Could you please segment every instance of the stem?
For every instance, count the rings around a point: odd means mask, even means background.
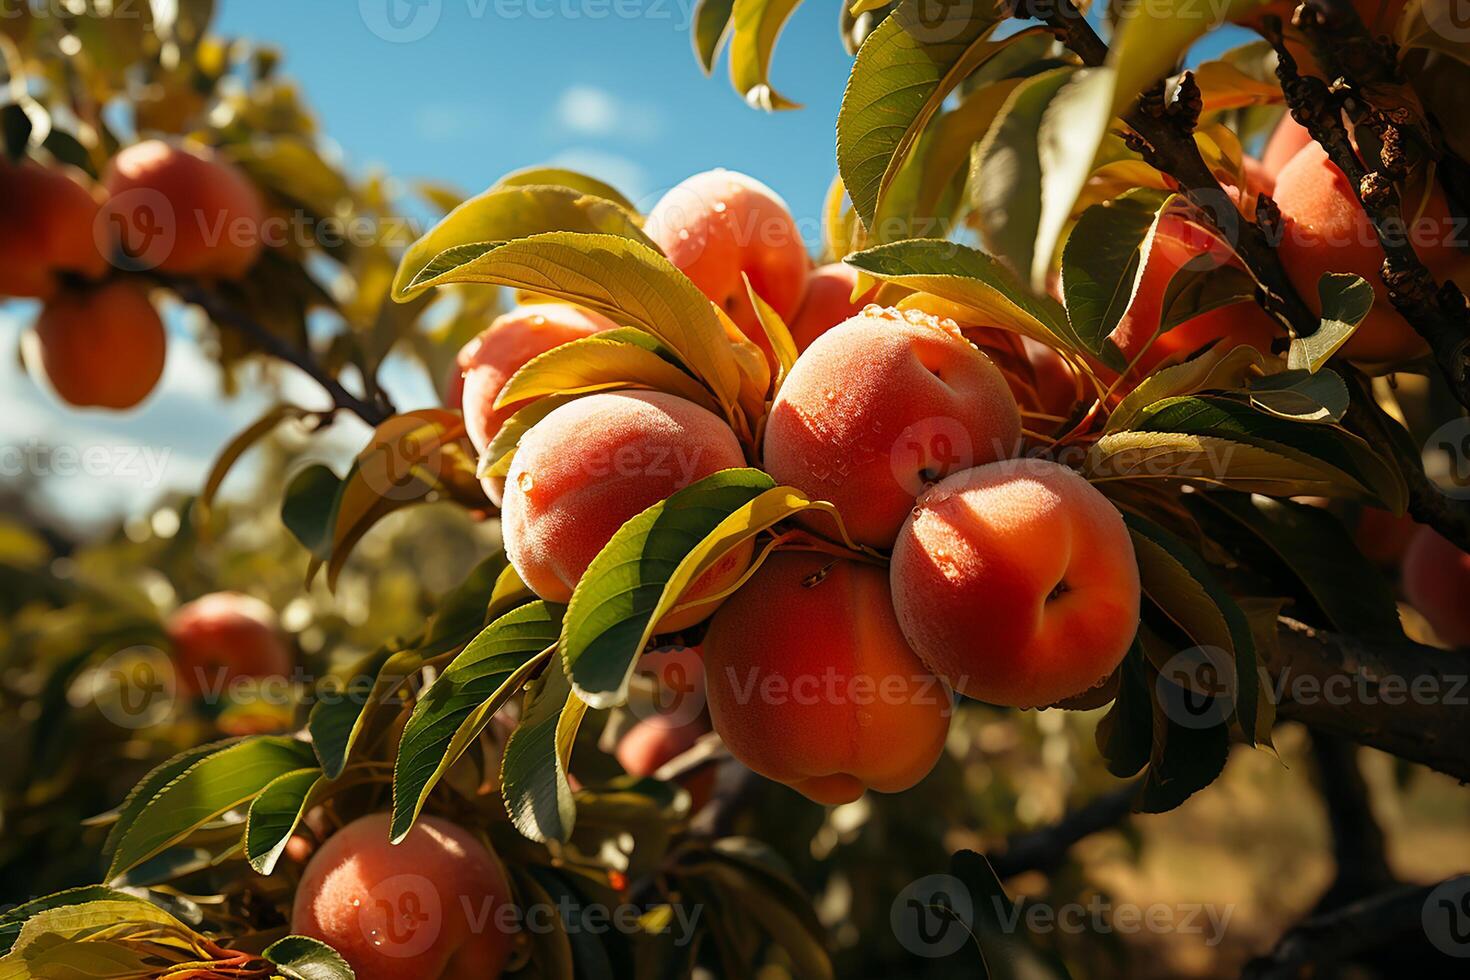
[[[1079,841],[1093,834],[1113,827],[1128,817],[1138,790],[1138,783],[1130,782],[1097,797],[1077,809],[1067,812],[1059,822],[1045,828],[1011,836],[1002,850],[988,857],[998,876],[1004,880],[1031,870],[1052,874],[1065,863],[1070,848]]]
[[[301,350],[268,330],[248,316],[228,305],[217,295],[192,282],[170,279],[164,283],[187,303],[200,307],[218,326],[234,330],[245,336],[256,346],[271,356],[295,366],[316,381],[332,398],[335,408],[352,412],[370,426],[376,427],[397,412],[391,405],[379,405],[364,400],[352,394],[334,377],[325,371],[309,350]]]

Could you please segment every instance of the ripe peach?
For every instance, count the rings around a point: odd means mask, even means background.
[[[776,552],[713,617],[704,644],[709,705],[714,726],[734,756],[757,773],[790,786],[819,803],[838,804],[856,800],[866,788],[895,793],[913,786],[931,770],[943,749],[951,712],[951,696],[906,644],[895,619],[886,575],[879,567],[806,552]]]
[[[923,486],[967,466],[1009,456],[1016,450],[1020,434],[1019,409],[999,369],[962,336],[956,324],[916,310],[900,311],[873,306],[819,337],[795,364],[773,404],[764,437],[765,469],[777,480],[836,505],[848,533],[858,542],[881,547],[889,546]]]
[[[400,844],[390,845],[390,815],[374,814],[356,820],[329,837],[311,858],[302,875],[294,901],[290,932],[323,941],[342,955],[359,980],[462,980],[499,977],[512,945],[513,937],[502,929],[501,907],[511,902],[511,891],[504,871],[494,853],[473,834],[443,819],[423,815]]]
[[[1303,148],[1279,173],[1275,198],[1282,214],[1282,238],[1278,249],[1291,282],[1314,312],[1321,312],[1317,283],[1325,272],[1355,273],[1363,277],[1374,289],[1374,306],[1339,353],[1349,359],[1373,365],[1392,365],[1425,354],[1428,346],[1391,304],[1380,273],[1386,255],[1347,177],[1331,162],[1322,146],[1313,143]],[[1443,194],[1436,188],[1423,214],[1412,222],[1406,214],[1408,240],[1436,278],[1443,279],[1453,274],[1463,260],[1455,239],[1464,236],[1449,212]]]
[[[1376,564],[1395,567],[1400,565],[1419,526],[1408,513],[1398,517],[1385,510],[1376,507],[1364,506],[1361,511],[1354,530],[1354,540],[1363,556]]]
[[[843,263],[833,263],[816,268],[809,277],[806,295],[789,328],[798,351],[805,351],[816,338],[832,327],[860,313],[877,293],[876,285],[856,299],[852,298],[853,290],[858,286],[859,272],[854,266]]]
[[[93,231],[99,204],[85,183],[86,177],[72,168],[49,168],[29,159],[17,164],[0,157],[0,296],[50,298],[57,290],[57,272],[71,272],[95,278],[106,272],[107,260],[94,242]]]
[[[1064,466],[1038,458],[991,463],[954,475],[926,492],[904,525],[894,549],[890,572],[897,618],[909,642],[931,669],[963,694],[991,703],[1022,708],[1045,706],[1085,692],[1112,674],[1133,641],[1139,619],[1140,581],[1130,536],[1116,508],[1081,476]]]
[[[71,405],[119,410],[131,408],[144,400],[160,380],[165,362],[166,336],[163,325],[144,288],[129,282],[115,281],[99,287],[70,290],[47,303],[35,326],[41,365],[57,395]]]
[[[1287,113],[1281,118],[1269,137],[1261,158],[1261,165],[1266,174],[1274,181],[1280,172],[1301,149],[1314,141],[1308,130]]]
[[[747,275],[757,294],[787,322],[796,315],[807,285],[810,260],[801,235],[785,202],[766,185],[741,173],[718,169],[691,176],[664,195],[649,213],[643,230],[683,272],[704,294],[726,311],[745,335],[770,355],[769,345],[747,293],[742,274]]]
[[[519,306],[498,317],[482,332],[462,348],[456,359],[462,392],[459,404],[463,408],[467,433],[476,450],[483,453],[504,423],[521,405],[495,409],[495,402],[504,386],[513,374],[533,358],[564,344],[616,326],[612,320],[563,302]],[[498,489],[490,498],[499,501]]]
[[[1137,357],[1137,365],[1129,377],[1141,379],[1170,357],[1181,357],[1222,338],[1269,353],[1272,341],[1279,333],[1276,322],[1255,303],[1238,303],[1201,313],[1153,339],[1164,313],[1163,306],[1170,281],[1183,268],[1217,269],[1234,263],[1229,247],[1198,225],[1172,213],[1161,219],[1134,300],[1110,336],[1130,364]]]
[[[178,145],[151,139],[123,149],[111,160],[102,182],[110,197],[103,213],[115,246],[129,264],[179,275],[230,279],[242,277],[260,256],[265,208],[260,192],[240,170],[207,147],[194,144]]]
[[[717,471],[746,465],[740,444],[723,420],[693,403],[662,392],[621,391],[589,395],[558,407],[535,425],[520,443],[507,476],[502,521],[507,556],[524,582],[543,599],[565,603],[590,562],[627,520],[680,489]],[[749,561],[750,545],[734,550],[692,585],[685,601],[722,590],[742,574]],[[665,631],[681,630],[705,618],[712,609],[695,605],[666,618],[659,626]]]
[[[1415,534],[1404,557],[1402,582],[1405,595],[1411,605],[1421,613],[1443,642],[1453,647],[1470,647],[1470,605],[1465,600],[1470,594],[1470,555],[1462,551],[1430,527],[1424,525]]]
[[[264,601],[238,592],[216,592],[201,597],[179,607],[169,618],[166,625],[181,690],[193,694],[219,691],[238,678],[288,677],[293,668],[293,658],[279,632],[274,611]]]
[[[701,717],[696,720],[680,724],[671,724],[661,718],[646,719],[631,726],[618,742],[615,757],[627,773],[637,777],[651,776],[666,764],[687,752],[711,729],[708,721]],[[691,811],[697,811],[707,802],[714,788],[716,769],[711,764],[692,772],[680,781],[689,794]]]

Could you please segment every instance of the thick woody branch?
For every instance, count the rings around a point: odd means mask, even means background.
[[[1244,216],[1205,162],[1192,135],[1200,109],[1198,89],[1189,73],[1184,73],[1173,102],[1165,102],[1162,83],[1144,94],[1123,119],[1132,130],[1129,145],[1141,154],[1150,165],[1176,179],[1181,192],[1211,220],[1222,237],[1230,243],[1258,285],[1261,306],[1299,337],[1313,334],[1320,322],[1292,287],[1269,236],[1262,227]],[[1016,16],[1047,22],[1059,39],[1089,67],[1102,66],[1107,58],[1109,49],[1071,0],[1012,0]],[[1266,215],[1275,215],[1274,207],[1263,194]]]
[[[997,875],[1003,880],[1032,870],[1050,874],[1062,867],[1072,846],[1087,837],[1115,826],[1127,818],[1138,791],[1138,784],[1130,782],[1101,795],[1065,815],[1055,824],[1033,831],[1012,836],[999,852],[987,855]]]
[[[1301,722],[1316,730],[1340,736],[1470,782],[1470,662],[1462,651],[1446,651],[1405,640],[1394,644],[1372,643],[1346,635],[1322,631],[1286,617],[1279,618],[1277,649],[1268,652],[1267,670],[1276,687],[1278,718]]]

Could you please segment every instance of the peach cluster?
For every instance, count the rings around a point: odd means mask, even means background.
[[[71,405],[119,410],[134,407],[146,398],[162,377],[167,336],[142,278],[109,275],[116,271],[231,280],[243,276],[261,253],[264,204],[257,189],[238,169],[203,146],[150,140],[123,149],[112,159],[97,185],[76,168],[44,165],[30,158],[18,163],[0,161],[0,297],[35,298],[45,303],[34,332],[37,364],[58,397]]]
[[[756,568],[752,540],[731,549],[686,590],[655,632],[685,632],[708,620],[699,652],[708,719],[732,753],[752,769],[827,804],[851,801],[867,790],[898,792],[921,780],[938,761],[948,730],[954,691],[1005,706],[1042,707],[1083,692],[1107,679],[1131,644],[1139,613],[1139,580],[1128,533],[1117,510],[1081,476],[1054,462],[1015,459],[1022,447],[1021,402],[1066,413],[1078,399],[1076,379],[1055,352],[996,328],[960,325],[929,310],[880,307],[853,267],[811,268],[795,222],[776,193],[744,175],[717,170],[685,181],[654,207],[645,228],[671,259],[755,343],[766,340],[745,283],[790,325],[799,355],[774,396],[757,443],[742,442],[725,418],[670,393],[625,389],[586,394],[556,406],[520,436],[503,483],[485,487],[501,504],[505,554],[526,586],[548,601],[566,603],[598,554],[625,522],[678,490],[721,470],[754,465],[823,506],[802,510],[784,527],[781,545]],[[535,303],[504,314],[460,353],[451,389],[482,452],[518,405],[498,404],[508,379],[535,356],[613,325],[602,318],[563,303]],[[692,745],[707,724],[701,716],[640,721],[625,734],[617,753],[627,772],[646,776]]]

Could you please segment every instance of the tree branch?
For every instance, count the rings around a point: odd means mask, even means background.
[[[999,877],[1005,879],[1030,871],[1052,874],[1065,863],[1071,847],[1082,839],[1115,826],[1129,816],[1138,790],[1137,782],[1128,782],[1095,798],[1082,806],[1065,814],[1061,820],[1050,826],[1010,837],[1002,850],[987,856]]]
[[[1349,739],[1316,731],[1311,738],[1311,748],[1316,770],[1318,790],[1327,811],[1336,870],[1334,881],[1318,903],[1317,911],[1329,911],[1397,885],[1389,864],[1384,836],[1373,811],[1371,792],[1358,764],[1358,746]]]
[[[1276,649],[1267,651],[1267,670],[1276,687],[1278,718],[1301,722],[1316,730],[1337,735],[1453,776],[1462,782],[1470,781],[1470,662],[1463,652],[1442,650],[1405,640],[1394,644],[1372,643],[1350,636],[1319,630],[1287,617],[1279,617]]]
[[[293,365],[313,379],[331,396],[336,410],[346,410],[355,414],[370,426],[376,427],[396,413],[391,404],[378,405],[355,396],[321,366],[310,352],[299,349],[223,301],[219,296],[195,283],[183,280],[169,279],[163,283],[185,302],[199,307],[220,327],[234,330],[248,338],[254,345],[269,355]]]
[[[1470,311],[1465,297],[1452,282],[1438,283],[1415,251],[1397,186],[1419,160],[1428,141],[1427,130],[1417,122],[1415,113],[1401,104],[1385,110],[1376,108],[1362,96],[1365,85],[1381,86],[1394,79],[1372,54],[1375,45],[1352,6],[1325,0],[1309,0],[1298,9],[1296,24],[1309,41],[1314,55],[1336,80],[1330,85],[1315,76],[1301,74],[1283,39],[1279,18],[1265,17],[1262,33],[1278,53],[1277,73],[1293,117],[1304,126],[1351,183],[1386,255],[1380,274],[1392,305],[1428,344],[1435,361],[1460,403],[1470,408]],[[1345,112],[1356,128],[1373,133],[1380,145],[1377,160],[1361,160],[1341,119]],[[1366,72],[1366,80],[1354,76],[1353,70]]]
[[[1320,322],[1293,288],[1271,240],[1262,228],[1243,214],[1203,160],[1192,133],[1199,113],[1198,88],[1186,71],[1175,103],[1165,104],[1162,81],[1122,117],[1139,139],[1129,141],[1150,165],[1176,179],[1183,194],[1212,221],[1220,235],[1229,242],[1259,286],[1259,302],[1266,311],[1300,337],[1314,333]],[[1109,49],[1071,0],[1013,0],[1016,16],[1046,22],[1059,39],[1091,68],[1105,64]],[[1264,194],[1261,199],[1269,214],[1275,214],[1274,206]]]

